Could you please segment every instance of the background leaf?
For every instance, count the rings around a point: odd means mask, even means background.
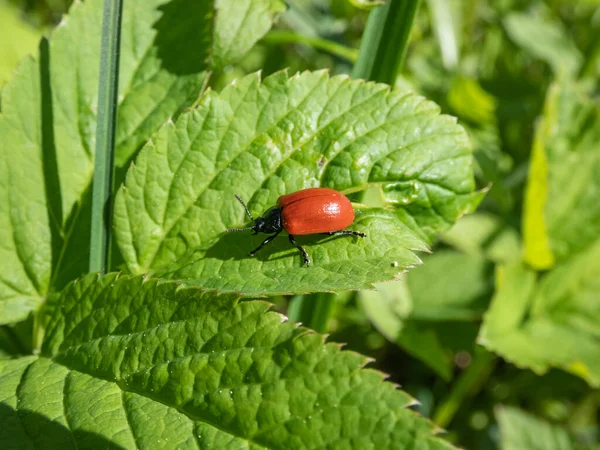
[[[285,4],[283,0],[238,0],[234,1],[222,0],[215,0],[216,15],[215,32],[212,47],[213,57],[212,64],[217,68],[221,68],[239,61],[252,47],[261,38],[269,31],[277,15],[285,10]]]
[[[36,50],[40,35],[33,27],[21,20],[20,15],[20,11],[8,2],[4,1],[0,3],[0,21],[3,25],[0,29],[0,41],[4,43],[0,48],[0,91],[20,61],[26,55],[32,53]]]
[[[59,288],[86,270],[89,250],[89,189],[92,175],[95,134],[102,0],[91,0],[74,4],[69,14],[53,34],[51,42],[42,41],[39,60],[26,59],[3,92],[0,121],[1,169],[0,191],[4,202],[0,213],[2,240],[0,270],[0,322],[5,323],[20,320],[39,303],[50,287]],[[124,10],[123,29],[132,31],[122,33],[117,148],[117,161],[124,166],[151,133],[169,117],[175,115],[197,98],[206,79],[206,60],[210,51],[206,41],[212,33],[211,5],[204,2],[185,12],[164,1],[135,1]],[[193,57],[177,58],[177,65],[172,64],[176,56],[172,49],[177,43],[186,44],[180,49],[193,48]]]
[[[566,431],[562,427],[554,425],[539,419],[516,408],[510,407],[500,407],[496,413],[500,428],[502,450],[519,450],[523,449],[538,450],[552,449],[555,450],[574,450],[576,447]]]
[[[2,112],[0,116],[0,194],[3,199],[0,204],[0,324],[18,321],[24,318],[35,309],[47,292],[51,274],[51,252],[50,219],[46,204],[46,193],[44,184],[39,182],[44,178],[44,162],[39,152],[42,142],[39,70],[33,59],[27,57],[16,71],[15,76],[2,91]]]
[[[193,102],[198,96],[205,79],[206,60],[209,54],[208,40],[212,31],[210,3],[206,2],[184,12],[173,3],[162,0],[135,0],[135,4],[130,4],[124,10],[122,28],[133,32],[122,32],[119,83],[119,96],[116,150],[117,165],[124,166],[132,155],[165,120]],[[89,184],[93,162],[91,151],[94,147],[96,117],[94,107],[97,101],[98,71],[101,28],[102,1],[93,0],[84,4],[75,4],[68,15],[64,26],[57,29],[51,40],[51,68],[53,104],[66,106],[53,108],[53,117],[59,170],[64,214],[68,214],[75,203]],[[193,50],[193,57],[179,58],[185,51],[184,45]],[[82,46],[73,46],[76,41],[83,42]],[[178,48],[181,53],[173,52],[172,48]]]
[[[468,255],[480,258],[484,258],[497,263],[506,263],[521,260],[521,245],[520,238],[516,230],[504,223],[502,219],[496,215],[484,212],[479,212],[461,218],[451,229],[441,235],[441,240],[445,243]]]
[[[503,24],[510,38],[517,44],[533,56],[543,60],[550,64],[556,73],[566,72],[574,75],[580,67],[583,60],[581,53],[561,23],[547,18],[537,17],[531,14],[512,12],[505,17]]]
[[[324,72],[300,74],[291,78],[281,72],[262,81],[254,74],[225,89],[221,95],[207,93],[197,110],[182,115],[176,124],[167,124],[145,149],[130,170],[124,187],[118,194],[115,207],[116,237],[129,268],[133,273],[153,270],[172,278],[194,279],[199,286],[242,292],[250,295],[361,288],[372,282],[391,278],[405,267],[419,262],[409,250],[425,249],[422,240],[447,227],[480,200],[473,192],[471,153],[463,130],[450,117],[438,115],[438,107],[413,94],[390,92],[386,86],[328,76]],[[368,233],[366,240],[332,238],[316,245],[315,237],[301,237],[299,242],[306,246],[314,264],[308,269],[302,266],[294,248],[281,237],[253,259],[246,254],[265,237],[251,240],[244,233],[224,234],[227,228],[241,225],[248,219],[233,194],[240,194],[256,217],[262,214],[281,194],[320,184],[349,193],[377,185],[391,210],[358,207],[354,228]]]
[[[412,300],[404,279],[400,281],[376,284],[377,291],[362,291],[359,295],[361,305],[369,319],[380,332],[390,341],[398,345],[414,356],[420,359],[447,381],[452,377],[452,355],[443,346],[434,330],[426,325],[411,319]]]
[[[469,341],[476,334],[469,322],[479,319],[487,307],[487,300],[492,290],[491,280],[492,264],[480,257],[466,255],[450,250],[439,250],[435,254],[424,257],[424,264],[404,275],[400,281],[376,284],[377,291],[363,291],[359,293],[360,304],[376,328],[389,340],[424,362],[446,380],[450,380],[455,363],[455,356],[458,351],[470,349]]]
[[[597,294],[600,289],[600,240],[585,251],[560,265],[536,282],[536,273],[517,264],[499,269],[497,279],[497,290],[491,306],[485,317],[479,340],[482,344],[518,365],[530,368],[539,373],[544,373],[551,367],[559,367],[580,376],[594,386],[600,385],[600,361],[597,356],[600,345],[600,301]]]
[[[557,261],[561,261],[593,244],[600,236],[600,204],[597,200],[600,189],[600,109],[597,103],[586,95],[582,88],[570,82],[564,81],[553,85],[549,90],[543,116],[536,131],[526,195],[523,224],[524,232],[525,260],[534,267],[542,269],[549,268]]]
[[[268,311],[269,303],[257,301],[236,302],[236,298],[194,288],[183,288],[177,283],[110,274],[102,278],[92,274],[69,285],[61,294],[52,296],[47,303],[50,316],[41,356],[0,362],[0,392],[3,403],[2,423],[11,423],[10,428],[0,427],[0,441],[17,446],[63,445],[66,449],[109,442],[125,447],[154,448],[158,445],[187,448],[221,448],[237,445],[266,448],[346,446],[388,448],[423,446],[437,450],[451,447],[433,436],[433,425],[407,408],[414,400],[385,381],[381,373],[363,367],[369,360],[357,353],[341,351],[338,344],[325,344],[322,336],[281,319],[282,315]]]
[[[458,252],[440,249],[434,254],[423,259],[427,263],[413,270],[407,278],[408,287],[413,299],[413,317],[424,320],[460,320],[467,321],[479,318],[487,308],[489,295],[492,291],[491,276],[493,272],[493,265],[481,257],[465,255]]]

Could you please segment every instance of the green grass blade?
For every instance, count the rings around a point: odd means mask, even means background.
[[[455,23],[455,18],[450,4],[444,0],[427,0],[427,7],[428,7],[433,28],[435,32],[440,50],[443,64],[446,69],[452,70],[456,68],[459,60],[459,49],[456,32],[457,27]]]
[[[327,293],[315,293],[317,294],[300,295],[294,296],[290,303],[288,314],[289,319],[293,322],[298,322],[321,333],[327,333],[329,320],[333,314],[335,303],[335,294]]]
[[[359,51],[359,56],[352,73],[352,78],[361,78],[372,81],[382,82],[393,85],[406,53],[411,27],[421,0],[390,0],[384,5],[373,9],[369,16]]]
[[[110,199],[112,188],[113,168],[116,127],[117,97],[118,85],[120,33],[121,24],[122,0],[105,0],[104,5],[101,48],[100,71],[98,94],[98,119],[96,137],[96,147],[93,189],[89,271],[106,271],[109,259],[110,229]]]

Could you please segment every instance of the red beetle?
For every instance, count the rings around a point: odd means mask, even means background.
[[[307,252],[295,242],[294,235],[322,234],[331,235],[353,235],[365,237],[365,233],[343,229],[353,223],[355,217],[353,208],[349,199],[336,190],[325,188],[309,188],[285,195],[280,196],[276,205],[268,209],[261,217],[254,219],[243,200],[238,195],[234,196],[244,207],[248,216],[254,221],[254,225],[246,228],[238,228],[228,229],[227,232],[251,230],[256,234],[261,233],[271,234],[249,255],[252,256],[266,244],[270,242],[284,229],[289,235],[289,240],[301,253],[306,265],[310,264]]]

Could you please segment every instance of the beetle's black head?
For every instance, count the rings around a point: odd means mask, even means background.
[[[259,232],[269,234],[275,233],[281,231],[282,227],[281,222],[281,215],[282,207],[271,207],[264,213],[262,217],[254,219],[255,224],[252,228],[254,232],[254,234],[258,234]]]
[[[281,220],[281,214],[282,208],[274,206],[268,209],[261,217],[254,219],[246,205],[240,197],[237,194],[235,197],[244,207],[248,216],[254,221],[254,225],[246,228],[236,228],[228,229],[227,232],[252,230],[254,234],[262,233],[271,234],[281,231],[282,227]]]

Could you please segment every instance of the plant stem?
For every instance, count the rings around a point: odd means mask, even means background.
[[[92,272],[99,271],[103,273],[107,271],[110,258],[110,232],[111,200],[114,166],[114,155],[118,84],[122,0],[105,0],[103,14],[99,85],[98,90],[98,115],[96,135],[96,147],[94,171],[89,269]]]
[[[333,312],[335,301],[335,294],[325,293],[315,293],[317,294],[297,295],[292,298],[288,312],[289,319],[294,322],[300,322],[304,325],[318,332],[323,333],[327,332],[329,320]]]
[[[375,8],[370,12],[364,34],[361,42],[358,59],[353,69],[351,77],[386,83],[393,86],[407,51],[409,36],[420,0],[389,0],[383,5]]]
[[[478,392],[494,370],[497,360],[496,355],[484,350],[476,352],[470,365],[460,376],[458,380],[454,385],[453,389],[437,408],[433,416],[433,421],[440,427],[445,428],[452,420],[458,410],[467,397],[473,396]]]
[[[345,59],[351,62],[355,62],[359,52],[356,50],[322,38],[303,35],[287,30],[273,30],[266,35],[262,41],[271,44],[276,44],[293,43],[304,44],[329,53],[340,58]]]

